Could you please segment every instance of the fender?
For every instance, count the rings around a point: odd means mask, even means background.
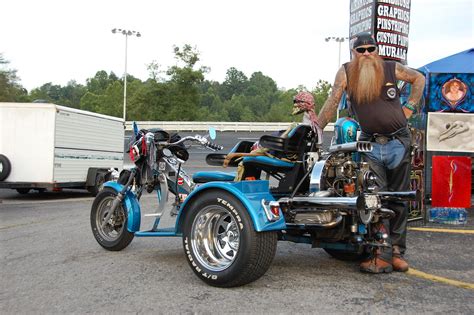
[[[229,192],[239,200],[247,210],[253,222],[254,229],[258,232],[280,230],[286,229],[286,224],[282,213],[280,209],[280,219],[274,222],[269,222],[261,205],[261,200],[271,201],[275,200],[269,192],[269,181],[265,180],[257,180],[255,181],[225,182],[211,182],[201,185],[191,192],[182,205],[176,221],[176,231],[181,232],[182,222],[184,219],[186,210],[190,201],[199,198],[200,195],[210,189],[220,189]]]
[[[136,197],[129,189],[124,196],[123,202],[127,211],[127,230],[133,233],[139,231],[141,222],[141,213],[140,206]],[[114,189],[117,193],[121,192],[124,186],[113,181],[109,181],[102,186]]]

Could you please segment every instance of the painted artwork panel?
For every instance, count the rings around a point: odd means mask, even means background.
[[[429,76],[428,102],[429,106],[428,110],[432,112],[451,112],[474,113],[474,98],[473,94],[474,90],[474,74],[470,73],[458,74],[460,73],[434,73]]]
[[[474,114],[448,113],[432,113],[428,113],[427,138],[427,150],[430,151],[458,152],[469,152],[474,153]]]
[[[432,174],[432,207],[444,207],[469,208],[471,205],[471,157],[447,156],[433,156],[432,161],[432,165],[433,169]]]

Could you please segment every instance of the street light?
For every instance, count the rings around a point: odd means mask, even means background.
[[[341,47],[342,43],[350,39],[347,37],[326,37],[325,40],[327,42],[332,41],[330,40],[338,42],[339,46],[338,63],[338,69],[337,67],[338,71],[341,65]],[[339,109],[341,104],[339,104],[336,114],[336,120],[340,119],[339,118]],[[341,101],[342,103],[342,100]]]
[[[112,29],[112,33],[116,34],[116,33],[120,34],[125,35],[125,65],[124,82],[123,113],[124,124],[126,121],[126,101],[127,81],[127,58],[128,40],[128,36],[132,36],[141,37],[140,33],[141,32],[122,29],[113,28],[115,29]]]
[[[327,37],[326,36],[325,41],[328,42],[332,40],[335,41],[339,43],[339,48],[338,65],[338,70],[341,64],[341,47],[342,43],[348,40],[350,38],[346,37]]]

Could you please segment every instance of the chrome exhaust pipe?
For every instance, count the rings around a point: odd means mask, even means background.
[[[394,192],[388,191],[380,191],[376,193],[380,198],[383,201],[417,201],[421,200],[421,191],[419,190],[415,190],[413,191]]]
[[[366,141],[353,141],[355,142],[351,142],[342,144],[334,144],[329,147],[328,152],[332,153],[335,152],[371,152],[372,150],[372,145],[370,142]]]
[[[278,200],[281,207],[300,208],[318,208],[319,210],[324,209],[357,209],[359,205],[363,204],[363,197],[359,196],[357,197],[304,197],[282,198]]]

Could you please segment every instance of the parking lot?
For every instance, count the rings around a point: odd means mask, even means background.
[[[187,265],[180,238],[135,238],[130,246],[121,252],[107,252],[96,243],[90,230],[89,213],[93,198],[84,191],[67,191],[50,197],[31,194],[27,196],[13,195],[3,199],[0,205],[1,282],[0,293],[0,313],[86,313],[105,312],[136,313],[208,313],[219,311],[234,313],[282,313],[387,312],[391,313],[450,312],[472,314],[474,310],[474,270],[472,262],[474,234],[410,231],[408,237],[409,250],[407,256],[412,268],[408,274],[367,275],[359,272],[357,264],[343,262],[333,259],[320,249],[313,249],[308,245],[280,242],[274,261],[267,273],[259,280],[244,287],[229,289],[221,289],[208,286],[197,278]],[[151,194],[143,197],[145,209],[151,209],[154,199]],[[432,276],[450,280],[441,282]],[[419,277],[427,274],[428,278]]]
[[[12,190],[0,190],[0,314],[29,313],[184,313],[350,313],[450,313],[474,314],[474,230],[470,227],[432,226],[411,225],[408,237],[408,251],[406,256],[411,266],[410,272],[373,275],[359,273],[357,264],[338,261],[319,249],[303,244],[280,242],[273,263],[265,275],[257,281],[239,288],[223,289],[208,286],[196,277],[186,262],[180,238],[135,238],[129,247],[120,252],[108,252],[99,246],[92,235],[89,216],[93,198],[84,190],[66,190],[62,192],[33,193],[21,195]],[[144,213],[154,212],[155,195],[142,196],[142,208]],[[189,161],[190,173],[200,170],[200,163]],[[173,218],[166,213],[162,221],[173,227]],[[151,221],[142,222],[142,229],[150,228]],[[473,225],[471,210],[468,224]],[[196,152],[202,157],[205,152]]]

